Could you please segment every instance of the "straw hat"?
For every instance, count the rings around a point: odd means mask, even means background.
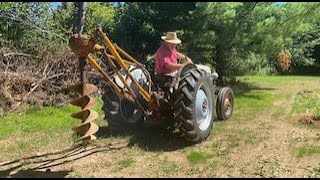
[[[161,39],[169,43],[176,44],[180,44],[181,42],[181,40],[177,38],[177,36],[176,32],[168,32],[167,31],[166,36],[161,36]]]

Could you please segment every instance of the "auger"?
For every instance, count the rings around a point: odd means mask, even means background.
[[[84,146],[87,145],[90,140],[96,139],[95,133],[97,132],[99,128],[97,124],[92,121],[98,118],[99,114],[97,112],[90,109],[97,103],[90,95],[94,94],[99,89],[95,85],[87,83],[86,72],[86,62],[85,58],[88,52],[83,52],[82,49],[76,49],[79,51],[74,51],[79,58],[79,68],[81,76],[81,82],[68,88],[71,91],[76,92],[82,96],[70,102],[70,104],[81,107],[81,111],[73,114],[72,113],[71,117],[82,120],[81,124],[71,129],[76,132],[81,137],[77,141],[82,141]],[[80,41],[75,44],[71,45],[71,49],[81,47],[81,43]],[[80,35],[79,36],[85,37],[87,36]],[[82,43],[86,43],[83,40]]]

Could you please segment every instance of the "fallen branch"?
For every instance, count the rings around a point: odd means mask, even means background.
[[[6,75],[11,76],[21,76],[19,73],[15,72],[13,73],[9,72],[5,73],[7,72],[0,72],[0,75],[8,76]]]
[[[4,56],[2,57],[13,56],[15,55],[20,56],[24,56],[29,57],[40,58],[38,56],[34,56],[29,54],[23,53],[7,53],[2,55]]]

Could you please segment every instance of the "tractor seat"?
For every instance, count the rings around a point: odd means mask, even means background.
[[[159,87],[164,90],[170,87],[175,77],[176,72],[172,73],[160,74],[155,74],[155,84]]]

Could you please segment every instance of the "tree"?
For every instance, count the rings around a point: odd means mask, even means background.
[[[243,7],[243,3],[218,3],[214,2],[202,3],[196,3],[196,9],[192,13],[192,26],[187,30],[186,34],[188,34],[188,39],[192,39],[192,42],[188,43],[188,51],[192,53],[196,58],[201,59],[201,62],[211,64],[216,63],[216,69],[219,75],[221,81],[227,71],[227,60],[231,51],[235,46],[239,39],[239,33],[241,33],[241,26],[240,21],[245,17],[248,10],[246,9],[252,9],[252,5]],[[246,29],[248,26],[244,26],[242,29]]]
[[[299,35],[293,37],[293,41],[291,45],[289,46],[288,47],[290,51],[293,55],[292,60],[292,66],[291,68],[293,73],[302,74],[318,74],[319,72],[318,70],[320,66],[320,48],[319,50],[320,44],[320,27],[318,24],[318,27],[303,34]]]
[[[310,12],[319,12],[319,3],[287,3],[281,6],[276,6],[272,3],[254,3],[256,2],[245,3],[237,2],[235,3],[200,2],[196,4],[196,9],[191,13],[192,23],[186,33],[189,38],[193,38],[192,42],[187,44],[187,50],[203,62],[212,64],[215,61],[217,70],[220,75],[220,81],[225,75],[232,76],[242,73],[238,69],[246,66],[249,57],[256,57],[255,64],[263,63],[258,58],[266,59],[264,63],[265,68],[276,67],[277,63],[276,57],[283,48],[292,45],[292,37],[305,33],[313,28],[316,20],[320,17]],[[255,54],[258,56],[251,56]]]
[[[128,2],[117,7],[115,18],[115,28],[111,35],[112,39],[121,47],[134,57],[144,63],[147,55],[150,54],[154,54],[161,41],[160,37],[167,31],[177,31],[185,29],[188,24],[188,12],[194,8],[195,3],[191,2],[174,2],[176,3],[168,2]]]
[[[110,2],[106,3],[98,2],[87,2],[86,5],[86,13],[84,21],[84,26],[83,33],[88,34],[92,34],[94,31],[97,25],[100,24],[104,25],[103,29],[108,31],[113,29],[113,25],[115,9],[111,3]],[[55,21],[60,25],[59,29],[63,31],[63,32],[67,34],[72,32],[77,30],[73,29],[74,23],[74,17],[73,19],[74,12],[78,12],[75,9],[75,4],[70,2],[63,2],[61,7],[60,5],[54,13]],[[77,2],[76,1],[77,7],[79,2]]]
[[[115,7],[110,2],[104,3],[106,2],[88,2],[86,20],[85,18],[86,24],[86,31],[88,34],[92,34],[94,31],[97,25],[101,24],[103,27],[104,31],[108,32],[113,31],[114,25],[114,19]]]
[[[30,3],[12,2],[0,2],[0,19],[2,23],[0,28],[1,40],[1,45],[10,48],[14,49],[18,49],[23,52],[30,54],[37,54],[43,50],[37,47],[45,44],[49,41],[55,38],[59,40],[64,40],[65,39],[54,31],[54,24],[52,16],[52,12],[53,8],[50,3],[44,3],[34,2]]]

